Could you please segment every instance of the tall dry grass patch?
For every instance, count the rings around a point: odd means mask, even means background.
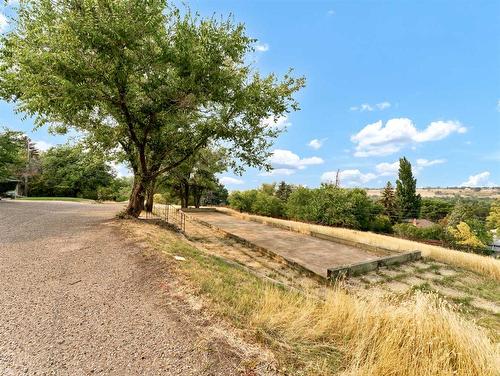
[[[473,271],[500,281],[500,261],[493,258],[446,248],[393,237],[384,235],[342,228],[317,225],[300,222],[240,213],[231,209],[225,208],[218,208],[219,211],[244,219],[277,226],[306,234],[315,232],[351,241],[391,250],[396,252],[417,251],[421,251],[423,256],[451,265]]]
[[[389,299],[377,295],[370,298],[360,298],[339,288],[325,288],[325,296],[290,290],[273,284],[221,258],[208,255],[193,247],[177,236],[163,231],[154,236],[142,227],[136,229],[135,234],[141,239],[145,239],[168,257],[183,256],[185,260],[176,264],[172,271],[183,276],[195,293],[206,297],[211,309],[219,317],[225,317],[235,326],[273,350],[284,373],[293,375],[396,376],[445,376],[498,375],[500,354],[498,345],[493,344],[484,331],[474,323],[464,318],[437,295],[418,291]]]
[[[346,360],[342,375],[396,375],[400,376],[477,375],[497,375],[500,368],[499,355],[494,347],[480,328],[461,318],[445,303],[435,296],[419,293],[402,302],[389,302],[378,300],[361,300],[340,290],[332,291],[323,302],[297,293],[279,291],[275,288],[268,288],[252,316],[251,323],[265,332],[281,334],[281,341],[313,346],[334,346],[344,353]]]

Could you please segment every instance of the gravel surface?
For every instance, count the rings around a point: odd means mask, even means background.
[[[241,373],[241,358],[238,351],[222,340],[207,333],[206,323],[185,304],[169,296],[169,272],[139,245],[124,237],[116,225],[114,215],[122,206],[111,204],[89,204],[65,202],[19,202],[0,200],[0,375],[78,375],[101,374],[124,375],[232,375]]]

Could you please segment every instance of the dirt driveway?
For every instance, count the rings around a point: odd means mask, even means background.
[[[114,214],[122,208],[118,205],[59,202],[15,202],[3,200],[0,205],[0,375],[77,375],[100,374],[127,375],[232,375],[242,373],[242,357],[238,349],[214,335],[213,325],[194,313],[187,304],[170,295],[169,285],[171,280],[168,270],[151,257],[137,244],[125,238],[114,222]]]

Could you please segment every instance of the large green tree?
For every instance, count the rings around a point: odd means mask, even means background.
[[[5,129],[0,132],[0,181],[10,178],[15,177],[24,164],[23,141],[23,137],[22,133]]]
[[[421,195],[416,193],[416,180],[413,175],[411,164],[405,157],[399,159],[400,164],[399,168],[398,179],[396,182],[396,200],[401,218],[418,218],[419,216],[421,204]]]
[[[65,132],[71,127],[86,135],[88,141],[106,151],[115,153],[129,164],[134,174],[134,185],[127,210],[130,215],[138,216],[143,209],[146,191],[153,191],[158,177],[180,165],[198,150],[213,142],[224,142],[239,165],[265,167],[269,148],[279,131],[262,120],[276,119],[299,107],[292,95],[303,86],[304,80],[287,74],[280,80],[273,74],[262,76],[248,63],[247,54],[252,51],[254,40],[247,36],[243,25],[234,23],[231,19],[205,18],[177,9],[165,0],[27,0],[20,2],[17,23],[12,31],[2,37],[0,51],[0,97],[16,103],[18,110],[35,117],[37,125],[50,124],[52,131]]]
[[[100,187],[110,187],[114,180],[114,175],[112,169],[107,163],[103,155],[86,150],[83,146],[78,144],[73,146],[65,145],[52,148],[41,154],[41,173],[32,181],[31,193],[40,196],[57,196],[82,197],[94,199],[98,199],[98,191]]]

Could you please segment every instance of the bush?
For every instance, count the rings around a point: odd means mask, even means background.
[[[346,189],[340,188],[330,185],[324,185],[317,189],[299,188],[290,193],[286,206],[286,212],[289,218],[304,221],[313,222],[326,225],[343,227],[366,230],[370,228],[370,224],[374,216],[380,212],[380,207],[375,205],[372,200],[368,197],[365,190],[359,189]]]
[[[444,227],[440,225],[435,225],[428,227],[424,228],[420,228],[410,223],[400,223],[393,226],[393,230],[396,235],[407,238],[411,239],[420,240],[432,240],[447,241],[448,239],[446,231]]]
[[[300,220],[310,222],[317,222],[321,211],[317,197],[317,192],[308,188],[303,187],[299,187],[289,195],[285,208],[285,211],[288,218],[296,220]]]
[[[471,249],[482,249],[486,247],[484,243],[478,238],[466,222],[461,222],[455,227],[457,228],[450,227],[449,230],[455,240],[457,244],[464,246]]]
[[[275,217],[282,217],[284,212],[283,206],[283,202],[277,197],[273,196],[261,191],[256,193],[255,198],[251,207],[251,212],[260,215]]]
[[[430,198],[423,198],[421,205],[420,217],[436,222],[446,217],[453,210],[454,204],[451,200],[447,200]]]
[[[388,216],[381,214],[377,214],[373,220],[370,225],[370,230],[375,232],[386,233],[391,233],[392,231],[392,225],[391,220]]]
[[[257,194],[257,190],[250,190],[246,191],[235,191],[230,194],[228,198],[229,206],[241,212],[251,212],[253,203],[255,200]]]

